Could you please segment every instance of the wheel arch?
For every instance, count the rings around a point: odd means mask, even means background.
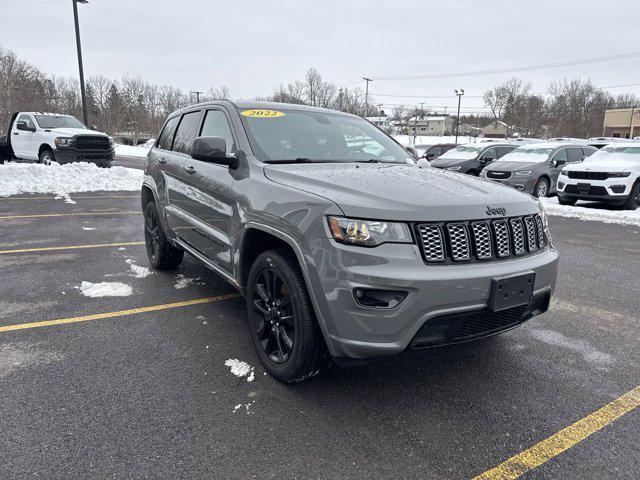
[[[42,152],[46,150],[50,150],[55,156],[54,149],[47,143],[43,143],[39,146],[38,153],[38,157],[40,156]]]

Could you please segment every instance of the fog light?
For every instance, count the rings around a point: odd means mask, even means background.
[[[354,296],[357,303],[361,306],[373,308],[380,308],[389,309],[394,308],[400,304],[407,296],[407,292],[403,291],[378,290],[372,289],[365,289],[359,288],[354,290]]]
[[[558,188],[560,189],[564,189],[565,183],[560,181],[558,183]]]
[[[624,185],[612,185],[610,188],[614,193],[619,194],[624,193],[626,186]]]

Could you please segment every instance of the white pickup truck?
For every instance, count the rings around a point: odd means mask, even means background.
[[[0,164],[3,160],[12,158],[35,161],[46,164],[53,162],[63,163],[82,162],[90,162],[102,167],[111,167],[114,160],[114,149],[112,140],[106,134],[94,131],[89,129],[73,116],[39,112],[17,112],[12,116],[7,135],[5,139],[0,139]]]

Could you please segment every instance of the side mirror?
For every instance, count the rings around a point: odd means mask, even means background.
[[[565,165],[567,163],[566,160],[555,160],[554,163],[555,167],[559,167],[561,165]]]
[[[17,130],[35,132],[35,128],[29,128],[26,122],[24,121],[18,121],[16,125]]]
[[[414,158],[418,158],[419,156],[417,151],[414,147],[410,146],[406,146],[408,147],[405,147],[405,150],[411,154]]]
[[[190,151],[190,156],[196,160],[228,166],[235,169],[238,165],[238,159],[234,156],[227,156],[226,151],[226,140],[221,137],[197,137],[192,143]]]
[[[432,160],[436,158],[436,157],[435,153],[431,152],[430,152],[426,154],[425,158],[428,160]]]
[[[96,131],[98,130],[97,126],[95,124],[91,124],[93,125],[90,125],[90,129]]]

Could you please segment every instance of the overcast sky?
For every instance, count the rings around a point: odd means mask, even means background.
[[[363,77],[422,75],[526,66],[640,51],[640,2],[636,0],[555,0],[515,1],[481,0],[380,0],[298,0],[294,1],[246,0],[221,1],[199,0],[91,0],[89,5],[79,5],[86,75],[100,74],[117,79],[126,73],[144,77],[148,81],[180,87],[187,91],[227,85],[235,99],[270,94],[276,85],[302,78],[306,69],[314,66],[326,79],[347,87],[364,86]],[[455,106],[454,88],[465,88],[464,109],[476,110],[484,104],[478,96],[491,87],[515,75],[533,83],[534,92],[544,92],[551,81],[572,77],[589,78],[598,86],[640,83],[640,57],[622,60],[535,71],[437,79],[405,80],[373,80],[370,91],[378,103],[392,104],[425,102],[425,106]],[[71,0],[9,0],[1,10],[0,44],[49,74],[77,76]],[[388,97],[379,94],[398,95],[452,96],[444,99]],[[640,86],[609,90],[613,92],[631,91],[640,94]]]

